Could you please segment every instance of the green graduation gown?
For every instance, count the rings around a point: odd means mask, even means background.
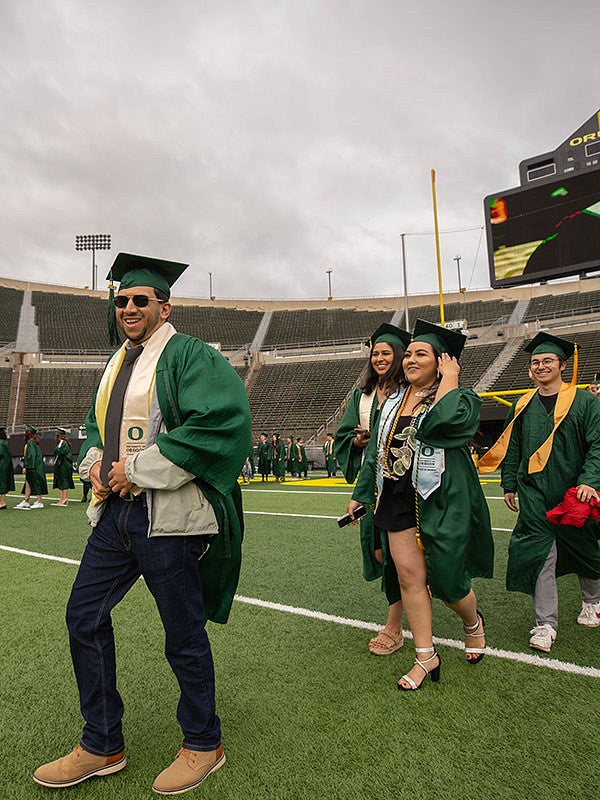
[[[470,580],[474,577],[492,578],[493,574],[494,549],[489,511],[468,446],[469,441],[478,429],[481,400],[471,389],[458,388],[447,393],[421,418],[416,438],[424,444],[443,449],[445,465],[440,484],[425,500],[417,494],[419,526],[426,564],[428,582],[432,595],[449,603],[455,603],[467,595],[471,587]],[[373,503],[376,484],[377,436],[373,433],[367,449],[353,498],[364,503]]]
[[[277,478],[284,478],[286,470],[286,447],[284,442],[280,440],[277,446],[273,446],[273,458],[272,465],[273,475]]]
[[[48,490],[42,453],[41,448],[34,439],[30,439],[25,446],[25,452],[23,462],[23,466],[26,471],[26,481],[29,485],[32,494],[36,496],[47,494]],[[25,487],[23,487],[22,493],[24,493]]]
[[[9,448],[8,441],[4,439],[0,439],[0,495],[2,495],[15,490],[14,473],[11,454]]]
[[[554,414],[547,412],[537,393],[515,422],[506,456],[502,464],[501,481],[504,492],[517,492],[519,515],[510,541],[506,583],[508,590],[534,595],[536,582],[554,541],[558,544],[557,576],[572,573],[589,578],[600,579],[600,550],[596,536],[598,523],[588,521],[582,528],[550,523],[545,516],[546,512],[561,502],[566,490],[582,483],[600,490],[600,403],[593,395],[578,389],[568,414],[555,432],[551,453],[545,468],[540,473],[528,474],[527,468],[529,458],[549,436],[553,428]],[[506,425],[513,419],[514,404],[507,417]]]
[[[372,505],[367,504],[367,513],[360,521],[360,537],[363,565],[363,578],[368,581],[382,578],[381,588],[386,594],[387,600],[391,604],[401,600],[396,568],[387,551],[387,537],[374,525]],[[353,443],[356,435],[355,429],[360,423],[360,404],[363,393],[360,388],[355,388],[335,435],[335,452],[346,481],[353,484],[360,470],[365,449],[356,447]],[[369,430],[376,428],[378,418],[377,397],[374,392],[370,411]],[[383,564],[379,563],[374,556],[378,543],[382,550]]]
[[[219,534],[212,539],[210,548],[199,562],[206,614],[209,619],[221,623],[226,622],[232,605],[239,577],[243,531],[243,519],[241,493],[237,480],[251,443],[251,421],[247,395],[243,384],[236,372],[222,355],[199,339],[177,333],[168,341],[157,363],[155,385],[159,405],[166,431],[158,434],[156,443],[162,455],[178,466],[194,474],[198,485],[213,508],[218,522]],[[88,435],[80,454],[80,462],[91,446],[103,448],[96,420],[94,402],[85,422]]]
[[[268,450],[267,443],[260,440],[257,446],[257,472],[263,476],[267,476],[269,471],[269,461],[267,456]]]
[[[73,460],[71,448],[66,440],[60,440],[54,450],[55,458],[53,481],[53,488],[60,490],[70,489],[74,488],[73,473]]]

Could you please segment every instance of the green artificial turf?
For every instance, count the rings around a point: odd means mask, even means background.
[[[489,656],[477,667],[467,666],[462,651],[441,646],[441,681],[411,694],[396,691],[396,681],[414,659],[411,641],[391,657],[373,657],[366,648],[369,631],[236,602],[227,626],[208,624],[217,672],[217,700],[228,764],[188,796],[229,800],[330,798],[334,800],[417,798],[451,800],[473,796],[503,800],[588,800],[598,795],[597,740],[599,680]],[[36,786],[29,777],[36,765],[65,753],[78,741],[81,725],[64,621],[64,608],[77,566],[0,550],[0,595],[4,612],[0,636],[3,659],[0,673],[2,770],[0,774],[0,800],[64,797],[130,800],[153,796],[149,787],[156,774],[172,759],[181,741],[175,713],[179,690],[163,655],[163,632],[150,594],[139,581],[114,612],[120,687],[126,709],[124,720],[128,765],[122,773],[61,791]],[[382,624],[386,604],[377,584],[362,581],[357,527],[339,530],[334,520],[276,516],[271,513],[335,516],[343,514],[349,490],[283,486],[264,493],[257,481],[244,488],[244,502],[248,512],[240,595]],[[80,558],[88,534],[83,505],[72,502],[68,508],[1,512],[0,545],[75,559]],[[491,646],[526,654],[533,609],[530,597],[505,593],[504,578],[508,532],[495,532],[497,573],[493,580],[475,582]],[[561,627],[551,658],[600,667],[600,629],[584,630],[575,624],[580,602],[576,578],[568,576],[559,580]],[[441,603],[434,601],[434,631],[437,636],[461,639],[460,623]],[[490,500],[494,528],[509,528],[514,518],[500,500]],[[499,496],[498,486],[487,484],[485,494]]]

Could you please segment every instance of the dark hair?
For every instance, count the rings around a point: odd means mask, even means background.
[[[155,295],[157,299],[162,301],[164,302],[168,302],[169,298],[167,294],[162,290],[155,287],[154,286]]]
[[[382,388],[390,390],[390,394],[397,390],[402,384],[403,379],[402,364],[402,360],[405,352],[400,345],[393,343],[386,343],[392,348],[394,355],[391,367],[384,377]],[[365,365],[364,372],[360,386],[362,392],[366,394],[371,394],[375,389],[379,383],[380,379],[373,367],[371,361],[372,350],[369,354],[367,365]]]
[[[7,440],[8,438],[4,428],[0,428],[0,440]]]
[[[436,392],[440,382],[440,378],[438,374],[431,388],[431,395],[434,396]],[[424,344],[429,344],[433,352],[433,354],[436,360],[440,358],[441,352],[435,346],[430,343],[424,342]],[[401,382],[403,386],[407,386],[409,382],[407,380],[403,369],[401,364]],[[456,361],[460,364],[459,360]]]

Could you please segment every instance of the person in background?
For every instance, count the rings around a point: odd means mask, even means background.
[[[387,534],[389,551],[396,566],[404,608],[415,645],[416,657],[413,667],[398,680],[398,689],[405,691],[419,690],[428,675],[435,683],[440,679],[441,659],[433,644],[432,627],[432,597],[440,599],[461,618],[465,637],[465,657],[469,666],[480,663],[485,653],[484,617],[479,610],[471,581],[473,577],[492,578],[494,551],[489,510],[469,450],[469,442],[478,428],[481,400],[472,390],[459,387],[459,358],[466,340],[463,334],[417,319],[411,342],[403,355],[402,366],[405,382],[403,390],[389,397],[382,406],[377,429],[371,437],[348,511],[351,516],[359,505],[376,502],[374,523]]]
[[[575,353],[574,343],[541,331],[524,349],[530,354],[529,373],[536,387],[518,399],[509,410],[503,435],[480,460],[479,471],[484,474],[502,465],[501,479],[506,507],[519,515],[510,540],[506,580],[507,590],[522,592],[533,596],[535,625],[530,631],[529,647],[549,653],[557,637],[558,619],[558,597],[556,577],[571,573],[578,574],[583,605],[576,622],[585,627],[600,627],[600,550],[596,533],[598,524],[589,520],[581,527],[551,523],[545,514],[562,502],[566,491],[575,487],[577,500],[585,503],[599,499],[600,479],[600,406],[591,394],[576,387],[577,368],[574,364],[571,385],[562,381],[568,359]]]
[[[308,467],[304,442],[304,440],[302,436],[296,438],[296,445],[298,456],[298,469],[299,475],[306,479],[308,475]]]
[[[329,431],[326,435],[326,440],[323,446],[323,451],[325,458],[325,465],[328,477],[336,477],[337,471],[337,461],[335,451],[334,435]]]
[[[58,489],[60,492],[59,502],[53,505],[60,507],[65,507],[68,503],[68,490],[74,488],[73,473],[73,458],[71,448],[67,436],[67,431],[61,428],[57,428],[56,433],[56,446],[54,450],[55,459],[53,481],[53,489]]]
[[[260,475],[263,482],[268,482],[269,466],[271,460],[270,453],[273,450],[269,442],[268,444],[266,432],[261,433],[257,447],[257,470]]]
[[[9,448],[7,436],[4,428],[0,428],[0,510],[7,510],[6,499],[6,494],[15,490],[14,473],[12,459]]]
[[[600,373],[595,373],[593,380],[587,388],[587,391],[599,399],[600,399]]]
[[[335,435],[335,448],[340,466],[347,482],[354,483],[358,475],[371,434],[377,427],[381,407],[386,400],[401,389],[403,377],[402,368],[402,356],[411,339],[410,333],[385,322],[373,334],[368,343],[369,355],[360,386],[355,389]],[[363,564],[363,577],[369,581],[381,578],[381,588],[386,594],[388,605],[388,615],[384,628],[369,641],[369,651],[375,655],[388,655],[398,650],[403,644],[402,614],[403,610],[396,568],[387,548],[387,537],[375,526],[371,506],[367,504],[367,514],[360,519],[360,536]]]
[[[272,469],[276,482],[285,482],[286,458],[286,448],[284,443],[281,439],[280,434],[277,430],[272,436]]]
[[[24,498],[15,508],[22,510],[43,508],[43,495],[47,494],[48,490],[43,457],[40,445],[40,440],[37,435],[37,429],[27,424],[25,434],[25,448],[23,462],[23,471],[25,475],[25,483],[23,488]],[[30,505],[30,499],[32,495],[36,495],[36,501]]]

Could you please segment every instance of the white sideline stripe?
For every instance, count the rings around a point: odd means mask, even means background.
[[[279,512],[253,511],[244,510],[244,515],[262,515],[271,516],[290,517],[305,518],[320,519],[337,520],[336,516],[319,515],[299,514]]]
[[[298,607],[271,602],[235,594],[235,601],[241,603],[283,612],[318,620],[376,632],[382,629],[382,626],[364,621],[333,615]],[[592,667],[586,667],[554,659],[543,658],[539,656],[514,652],[496,648],[488,647],[485,654],[529,665],[536,666],[577,675],[600,678],[600,669]],[[0,550],[36,558],[44,559],[72,565],[80,565],[77,560],[34,552],[8,546],[0,545]],[[433,637],[434,643],[455,649],[462,650],[464,646],[463,642],[447,638]],[[412,634],[408,631],[404,631],[404,636],[412,640]]]
[[[79,560],[70,559],[36,552],[8,546],[0,545],[0,550],[19,554],[41,559],[55,561],[62,563],[79,566],[80,562]]]

